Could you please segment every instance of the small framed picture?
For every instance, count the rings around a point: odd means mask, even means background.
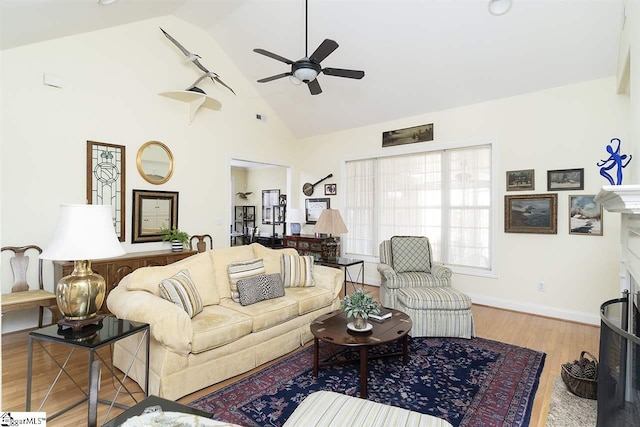
[[[337,195],[337,184],[325,184],[324,187],[324,194],[327,195]]]
[[[535,189],[534,169],[530,169],[526,170],[506,171],[506,191],[531,191]]]
[[[505,195],[505,233],[511,233],[557,234],[557,194],[534,195]]]
[[[569,234],[578,235],[603,236],[603,226],[602,222],[603,216],[603,209],[601,205],[595,201],[595,195],[569,195]]]
[[[584,168],[579,169],[551,170],[547,171],[547,190],[550,191],[579,190],[584,190]]]

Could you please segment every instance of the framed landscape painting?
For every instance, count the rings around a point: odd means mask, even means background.
[[[595,195],[569,195],[569,234],[580,235],[603,236],[603,226],[602,222],[603,214],[603,209],[601,205],[595,201]]]
[[[505,195],[505,233],[512,233],[557,234],[557,194],[543,194],[539,195]]]
[[[551,170],[547,171],[547,190],[550,191],[579,190],[584,190],[584,168],[579,169]]]
[[[524,191],[528,190],[531,191],[535,189],[534,169],[525,170],[507,171],[506,174],[506,191]]]

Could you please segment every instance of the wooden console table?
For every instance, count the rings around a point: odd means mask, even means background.
[[[313,235],[284,235],[284,248],[293,248],[297,250],[300,255],[307,255],[314,256],[316,259],[323,258],[322,249],[322,242],[328,239],[324,237],[317,237]],[[338,247],[336,256],[339,256],[340,252],[340,237],[334,237],[338,243]]]
[[[92,261],[91,267],[94,272],[103,276],[105,280],[106,284],[105,302],[97,314],[111,314],[107,307],[106,300],[110,291],[117,286],[120,281],[128,274],[139,268],[149,266],[164,266],[198,253],[192,250],[179,252],[173,252],[169,250],[161,250],[159,251],[139,252],[131,253],[118,257]],[[63,277],[71,274],[73,270],[74,265],[73,261],[53,261],[54,269],[54,280],[56,284]]]

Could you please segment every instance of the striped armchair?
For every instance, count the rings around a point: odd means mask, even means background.
[[[383,306],[400,310],[409,315],[413,323],[410,336],[455,337],[470,338],[476,335],[471,308],[471,300],[467,295],[451,286],[452,270],[443,265],[433,262],[430,242],[427,237],[404,236],[395,236],[380,243],[380,263],[377,268],[381,276],[380,299]]]

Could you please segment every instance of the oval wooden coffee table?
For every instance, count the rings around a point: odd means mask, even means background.
[[[411,319],[404,313],[397,310],[392,310],[392,317],[381,323],[369,320],[373,326],[372,330],[365,332],[353,332],[346,327],[348,322],[343,310],[337,310],[319,317],[309,326],[314,337],[314,376],[318,375],[319,367],[353,362],[354,360],[341,361],[333,363],[319,360],[319,345],[320,341],[340,346],[358,348],[360,365],[360,398],[368,399],[367,383],[368,369],[368,348],[402,339],[402,352],[391,353],[373,357],[371,359],[396,356],[403,356],[403,364],[408,363],[408,342],[407,337],[412,325]]]

